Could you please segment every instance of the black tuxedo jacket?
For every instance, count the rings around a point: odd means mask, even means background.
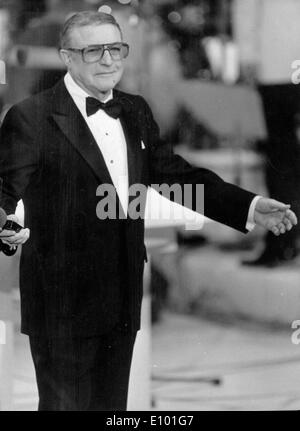
[[[22,331],[31,335],[66,336],[92,336],[104,333],[117,324],[121,324],[133,331],[139,329],[144,260],[146,256],[144,244],[144,219],[100,220],[95,213],[99,200],[96,190],[99,185],[112,182],[101,152],[84,120],[61,80],[55,87],[32,97],[12,107],[5,117],[0,133],[0,176],[3,180],[1,204],[8,214],[14,213],[18,200],[23,199],[25,210],[25,225],[31,229],[31,237],[23,247],[20,265],[20,276]],[[244,232],[249,206],[254,195],[224,181],[210,171],[193,167],[172,152],[171,148],[160,141],[158,127],[144,98],[114,90],[114,96],[126,99],[127,107],[121,118],[127,144],[129,184],[205,184],[205,216]],[[192,207],[196,205],[195,198]]]

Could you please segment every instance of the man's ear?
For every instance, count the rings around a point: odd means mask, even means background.
[[[70,52],[64,49],[60,49],[59,52],[61,58],[64,63],[67,67],[70,65],[71,61],[71,57]]]

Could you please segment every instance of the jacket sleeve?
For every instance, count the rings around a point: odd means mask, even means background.
[[[206,217],[231,227],[242,232],[247,233],[246,226],[249,208],[252,201],[256,194],[254,194],[224,181],[217,175],[211,171],[203,168],[194,167],[178,155],[174,154],[173,150],[171,145],[166,143],[161,140],[158,126],[154,119],[151,111],[144,99],[140,99],[144,105],[145,118],[143,127],[146,127],[147,138],[150,154],[150,184],[180,184],[182,192],[181,202],[179,202],[174,197],[170,198],[195,211],[202,207],[202,212]],[[190,185],[189,194],[191,198],[185,200],[184,191],[184,185]],[[199,190],[203,190],[204,196],[199,195]],[[196,187],[198,184],[202,184],[203,188]],[[199,204],[199,199],[203,201],[204,205]],[[170,197],[170,194],[164,197]]]
[[[30,124],[21,110],[17,106],[13,106],[8,112],[5,117],[0,130],[0,178],[2,181],[2,192],[0,189],[0,206],[9,214],[14,213],[18,202],[22,198],[28,184],[33,173],[37,170],[38,164],[38,149],[34,137],[33,124]]]

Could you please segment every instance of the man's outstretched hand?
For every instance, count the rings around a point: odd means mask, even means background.
[[[297,224],[297,218],[294,212],[290,209],[290,205],[284,204],[276,200],[262,197],[257,201],[254,214],[254,219],[255,223],[273,232],[277,236],[291,230],[293,226]]]

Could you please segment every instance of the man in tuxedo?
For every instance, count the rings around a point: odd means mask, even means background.
[[[169,184],[192,185],[191,209],[197,208],[196,184],[204,184],[204,207],[206,216],[246,233],[257,222],[277,235],[291,229],[298,221],[289,206],[271,199],[262,198],[223,181],[211,171],[192,167],[159,140],[159,130],[143,97],[123,93],[114,89],[121,77],[129,47],[123,42],[121,30],[112,15],[89,11],[75,14],[66,21],[61,33],[60,52],[68,71],[64,78],[52,88],[29,98],[11,108],[3,122],[0,138],[0,175],[3,180],[1,205],[12,218],[19,199],[23,199],[25,211],[25,223],[31,234],[29,242],[26,228],[16,234],[3,230],[0,236],[11,245],[24,244],[21,257],[20,276],[22,332],[29,335],[31,350],[36,372],[41,410],[125,410],[131,359],[136,333],[140,326],[140,312],[142,296],[143,269],[146,258],[143,217],[126,216],[130,201],[128,190],[131,185]],[[117,192],[116,203],[119,217],[106,219],[97,217],[96,208],[100,198],[96,195],[99,185],[114,185]]]

